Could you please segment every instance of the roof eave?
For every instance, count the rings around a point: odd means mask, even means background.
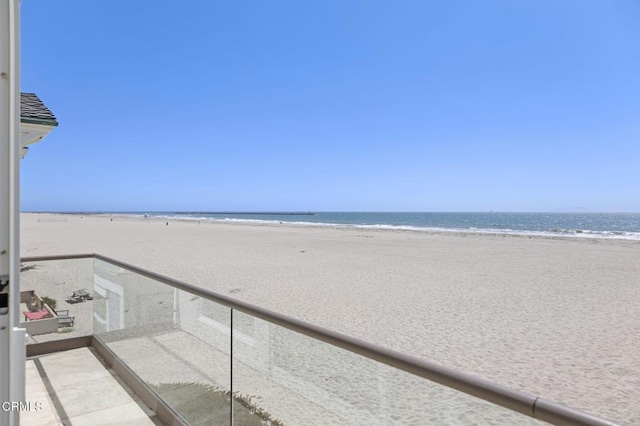
[[[58,122],[54,120],[38,119],[31,118],[25,117],[21,117],[21,123],[32,124],[43,125],[52,127],[56,127],[58,126]]]

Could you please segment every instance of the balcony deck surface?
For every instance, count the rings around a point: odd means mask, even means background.
[[[25,411],[21,412],[21,426],[71,425],[75,426],[90,425],[152,425],[161,424],[150,409],[126,386],[114,372],[105,365],[103,360],[91,348],[82,348],[33,357],[27,360],[26,369],[26,401],[32,404],[43,405],[41,410]]]

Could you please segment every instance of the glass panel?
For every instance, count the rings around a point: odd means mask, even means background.
[[[21,264],[20,284],[21,292],[21,302],[20,306],[21,326],[25,328],[29,336],[28,343],[32,344],[93,334],[93,279],[93,258],[50,261],[27,262]]]
[[[32,343],[95,334],[144,381],[190,424],[228,424],[230,417],[230,395],[233,390],[233,418],[236,425],[325,424],[417,424],[543,424],[530,418],[275,325],[199,297],[102,261],[91,259],[67,260],[23,263],[21,270],[21,313]],[[231,323],[233,323],[233,347],[231,347]],[[230,357],[233,351],[233,371]]]
[[[377,362],[234,310],[233,368],[234,424],[244,424],[238,413],[238,406],[259,413],[265,422],[274,424],[337,425],[377,425],[474,424],[513,425],[546,424],[525,416]],[[254,333],[249,337],[243,331],[250,323]]]
[[[94,320],[95,334],[169,405],[191,424],[228,424],[230,417],[229,393],[230,389],[230,309],[199,297],[102,261],[95,259],[95,305]]]

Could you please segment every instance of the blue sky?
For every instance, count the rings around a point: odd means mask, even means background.
[[[23,211],[147,211],[262,210],[367,211],[640,211],[640,3],[631,0],[443,1],[190,1],[22,1],[22,91],[37,92],[61,123],[44,141],[33,146],[21,164]]]

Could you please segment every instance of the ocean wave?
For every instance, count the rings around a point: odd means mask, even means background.
[[[299,221],[286,221],[267,219],[234,218],[230,217],[216,218],[201,216],[177,215],[165,214],[167,215],[148,215],[157,218],[187,221],[201,221],[217,223],[229,223],[263,225],[283,225],[297,227],[306,227],[375,230],[434,233],[458,233],[481,234],[527,236],[587,238],[611,239],[640,240],[640,232],[612,231],[597,231],[585,229],[565,229],[555,228],[544,230],[529,230],[513,229],[501,224],[491,224],[497,227],[426,227],[410,225],[376,224],[357,224]]]

